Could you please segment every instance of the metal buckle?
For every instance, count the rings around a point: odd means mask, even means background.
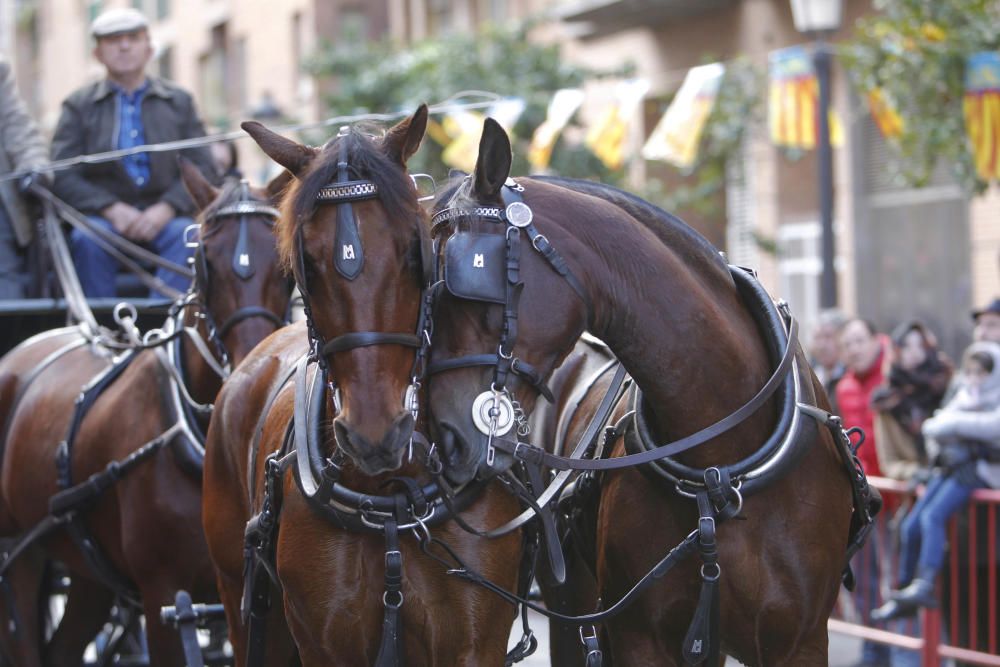
[[[196,223],[186,226],[182,236],[185,247],[189,249],[197,249],[200,245],[200,232],[201,224]],[[197,232],[197,237],[192,236],[192,232]],[[193,237],[197,240],[192,240]]]

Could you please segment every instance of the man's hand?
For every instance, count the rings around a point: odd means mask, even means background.
[[[119,201],[107,207],[100,212],[102,217],[108,220],[116,231],[127,239],[135,241],[139,240],[134,234],[134,228],[142,213],[142,212],[130,205]]]
[[[174,208],[166,202],[159,202],[142,211],[140,216],[133,225],[135,240],[147,243],[155,239],[166,224],[177,215]]]

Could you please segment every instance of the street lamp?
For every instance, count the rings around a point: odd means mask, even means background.
[[[839,28],[842,17],[842,0],[790,0],[795,27],[798,31],[815,39],[814,63],[818,84],[817,156],[818,164],[822,270],[820,285],[820,304],[823,309],[834,308],[837,304],[837,285],[835,267],[835,245],[833,223],[833,166],[829,122],[831,53],[823,37]]]

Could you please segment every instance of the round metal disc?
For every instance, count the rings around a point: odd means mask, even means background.
[[[522,202],[513,202],[506,207],[506,216],[509,223],[517,227],[525,227],[531,223],[533,219],[533,213],[529,206]]]
[[[404,394],[403,403],[403,408],[410,412],[414,419],[417,419],[419,413],[418,392],[417,387],[412,384],[408,385]]]
[[[493,435],[501,436],[510,431],[514,424],[514,409],[507,395],[501,394],[494,400],[494,391],[485,391],[475,398],[472,408],[472,417],[476,428],[486,435],[490,435],[491,429],[491,412],[494,408],[494,402],[497,411],[496,418],[496,428]]]

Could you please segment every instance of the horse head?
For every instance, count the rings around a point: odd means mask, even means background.
[[[552,202],[546,199],[553,187],[527,181],[524,186],[509,179],[512,156],[509,138],[496,121],[486,119],[475,172],[445,192],[435,209],[432,232],[439,241],[439,261],[443,268],[444,287],[436,296],[434,310],[434,340],[428,369],[431,376],[429,402],[433,432],[444,457],[446,474],[453,483],[466,482],[478,473],[482,477],[509,464],[511,458],[494,451],[491,438],[526,434],[526,419],[539,395],[549,395],[545,380],[571,348],[587,324],[589,297],[554,247],[573,248],[574,238],[548,226],[547,218],[553,215]],[[556,215],[572,215],[572,211],[555,211]]]
[[[333,427],[336,444],[364,473],[372,475],[399,467],[412,436],[415,417],[417,355],[423,346],[423,295],[427,232],[426,216],[418,202],[416,189],[406,170],[406,162],[418,148],[426,127],[427,107],[422,105],[415,113],[376,138],[359,127],[344,128],[322,148],[312,148],[275,134],[258,123],[243,123],[244,128],[270,157],[294,176],[276,229],[280,256],[294,276],[304,300],[313,354],[327,379],[329,397],[336,411]]]
[[[229,181],[221,188],[214,187],[191,161],[180,158],[182,179],[199,211],[199,229],[194,257],[195,289],[209,337],[233,366],[237,365],[257,343],[285,322],[290,300],[290,284],[284,279],[278,260],[272,229],[278,214],[276,206],[291,177],[283,173],[263,188],[252,187],[246,182]]]

